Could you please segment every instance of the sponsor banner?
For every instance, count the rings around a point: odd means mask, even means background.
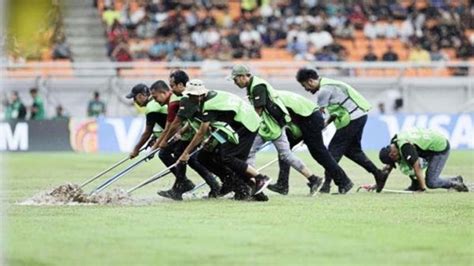
[[[95,118],[83,118],[85,119],[77,118],[72,118],[69,124],[70,134],[69,138],[71,145],[72,149],[77,152],[98,152],[98,139],[97,130],[98,126]]]
[[[71,151],[72,149],[69,140],[69,135],[68,120],[43,120],[41,121],[14,121],[0,122],[0,151]]]
[[[98,147],[100,152],[130,152],[139,139],[145,127],[145,119],[142,117],[126,117],[122,118],[97,118],[98,132]]]
[[[430,128],[439,131],[449,139],[452,149],[474,149],[474,132],[473,127],[474,113],[456,114],[455,115],[445,114],[409,114],[387,115],[370,115],[367,123],[364,129],[364,133],[362,143],[363,148],[369,150],[376,150],[387,145],[395,133],[415,127],[426,128]],[[131,151],[141,135],[144,129],[145,118],[126,117],[124,118],[100,118],[97,120],[98,132],[98,150],[101,152],[127,152]],[[330,125],[323,133],[324,139],[327,146],[336,130],[334,126]]]

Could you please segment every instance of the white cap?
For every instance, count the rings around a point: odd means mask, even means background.
[[[191,79],[193,80],[189,80],[186,84],[186,88],[183,94],[191,95],[195,95],[197,96],[205,94],[209,91],[208,90],[204,85],[203,81],[198,79]]]

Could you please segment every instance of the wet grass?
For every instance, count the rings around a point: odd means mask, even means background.
[[[6,261],[11,265],[173,265],[248,265],[383,264],[405,264],[472,265],[474,261],[474,238],[473,231],[474,211],[473,194],[449,192],[439,190],[413,195],[355,192],[348,195],[320,195],[311,198],[306,196],[307,190],[302,177],[292,171],[290,195],[285,197],[268,192],[271,201],[265,203],[237,202],[225,199],[208,201],[191,198],[182,202],[161,200],[150,206],[21,206],[14,204],[39,192],[69,182],[80,183],[120,158],[122,155],[91,155],[67,153],[5,154],[4,159],[8,173],[1,193],[7,216],[5,242]],[[473,152],[453,152],[444,173],[449,174],[462,174],[468,183],[474,182]],[[163,167],[155,158],[112,186],[130,188]],[[342,165],[357,185],[373,182],[373,178],[351,162],[344,160]],[[156,190],[170,187],[173,181],[170,176],[137,192],[134,197],[155,197]],[[388,181],[386,188],[402,189],[408,185],[409,179],[396,172]],[[304,153],[299,154],[318,174],[323,171]],[[275,157],[271,152],[259,155],[258,164],[262,165]],[[276,164],[264,171],[275,178],[278,168]],[[201,182],[191,170],[189,175],[197,182]],[[90,190],[99,183],[94,183],[85,190]],[[203,189],[198,196],[203,195],[207,189]]]

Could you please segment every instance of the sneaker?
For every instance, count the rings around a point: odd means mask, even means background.
[[[253,193],[251,194],[253,195],[257,194],[261,192],[270,184],[271,180],[272,179],[267,176],[263,175],[260,174],[255,177],[255,188]]]
[[[220,186],[215,187],[211,188],[211,189],[208,194],[208,198],[216,198],[220,197],[220,193],[221,189]]]
[[[176,189],[177,192],[184,193],[193,190],[195,186],[193,182],[191,180],[187,179],[181,183],[177,184]]]
[[[260,201],[264,202],[269,200],[269,198],[262,192],[257,194],[256,194],[252,196],[251,196],[249,200],[254,201]]]
[[[353,186],[353,184],[350,180],[346,185],[342,186],[339,186],[339,193],[341,194],[345,194],[351,190]]]
[[[179,201],[183,200],[182,195],[183,194],[175,191],[176,190],[171,189],[170,190],[162,191],[158,191],[157,194],[163,197]]]
[[[276,183],[274,184],[269,184],[267,188],[272,191],[283,195],[287,195],[289,191],[289,190],[288,186],[281,185],[281,184]]]
[[[467,186],[463,183],[457,182],[455,182],[453,186],[454,189],[459,192],[469,192],[469,190]]]
[[[308,178],[308,182],[309,181],[307,184],[310,189],[310,196],[314,195],[323,182],[323,178],[313,175]]]
[[[324,183],[323,184],[319,190],[319,193],[330,193],[331,186],[330,183],[331,185],[331,180],[329,179],[325,179]]]
[[[389,175],[389,172],[380,170],[378,170],[374,176],[375,177],[376,185],[376,192],[379,193],[382,191],[385,185],[387,179]]]
[[[459,175],[460,176],[457,176],[451,180],[453,181],[461,183],[465,183],[463,181],[463,177]]]
[[[419,186],[419,182],[416,180],[412,180],[412,182],[410,186],[405,189],[405,191],[418,191],[420,189]]]
[[[223,183],[218,193],[218,196],[221,197],[222,197],[228,194],[233,191],[233,186],[228,180],[227,182],[223,182]]]

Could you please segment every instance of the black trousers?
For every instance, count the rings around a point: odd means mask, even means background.
[[[177,161],[188,145],[189,145],[190,141],[179,140],[172,143],[162,150],[160,150],[159,155],[160,158],[163,162],[168,167]],[[203,165],[198,161],[198,157],[199,151],[191,156],[188,161],[189,166],[199,174],[206,182],[206,183],[212,187],[215,183],[215,179],[210,171]],[[187,179],[186,174],[186,165],[180,164],[171,171],[175,174],[177,180],[182,181]]]
[[[258,132],[252,132],[243,127],[241,127],[237,132],[239,136],[239,144],[235,144],[228,142],[218,145],[214,151],[201,151],[198,157],[199,162],[201,163],[222,179],[229,178],[236,176],[242,179],[247,179],[246,171],[248,167],[246,161],[255,138]]]
[[[361,166],[367,171],[375,175],[378,169],[370,159],[366,155],[363,151],[361,146],[361,142],[364,128],[367,121],[367,114],[361,117],[351,121],[347,126],[337,130],[329,145],[328,149],[334,159],[339,162],[343,155],[356,163]],[[326,172],[326,178],[325,182],[331,182],[331,176]]]
[[[339,186],[344,186],[350,182],[350,180],[342,168],[338,164],[336,160],[332,156],[324,144],[323,140],[322,131],[324,127],[324,119],[319,111],[317,111],[307,117],[301,117],[295,122],[300,128],[302,132],[304,142],[305,142],[311,155],[325,170],[335,183]]]

